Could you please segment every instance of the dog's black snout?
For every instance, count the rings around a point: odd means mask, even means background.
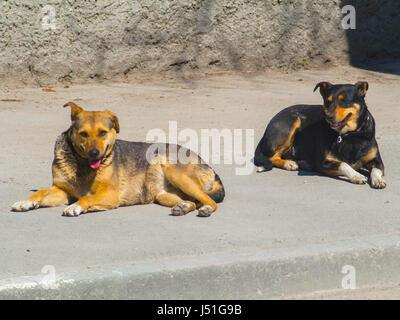
[[[100,153],[98,149],[91,149],[88,154],[90,158],[95,159],[99,156]]]
[[[335,120],[335,116],[332,114],[330,114],[326,116],[326,119],[331,122],[333,122]]]

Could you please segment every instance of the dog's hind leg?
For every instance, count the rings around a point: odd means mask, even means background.
[[[51,188],[40,190],[36,192],[26,199],[21,201],[19,201],[13,204],[12,209],[14,211],[26,211],[36,209],[40,207],[53,207],[65,205],[69,203],[69,196],[65,191],[61,189],[56,186],[52,186]]]
[[[298,165],[295,161],[291,160],[282,159],[280,155],[278,154],[279,155],[275,155],[270,159],[273,164],[277,167],[287,170],[291,171],[295,171],[298,170]]]
[[[194,176],[187,174],[185,170],[177,169],[172,165],[164,167],[164,172],[165,176],[170,183],[177,188],[187,195],[197,200],[204,205],[199,209],[198,215],[203,217],[209,216],[217,209],[217,205],[215,201],[207,194],[202,185],[200,179]]]
[[[262,145],[263,141],[260,141],[260,142],[256,149],[254,159],[254,163],[257,168],[257,172],[262,172],[271,170],[273,168],[273,164],[267,156],[263,154],[262,149]]]
[[[196,205],[194,202],[183,200],[177,195],[172,193],[169,193],[164,191],[156,195],[156,200],[159,204],[164,206],[171,207],[171,214],[177,216],[185,215],[186,214],[196,209]]]
[[[283,140],[281,137],[279,144],[275,146],[275,150],[273,155],[269,160],[277,167],[287,170],[291,171],[298,170],[298,165],[295,161],[282,158],[285,153],[292,147],[293,140],[296,132],[300,128],[301,122],[300,118],[297,117],[292,126],[289,132],[283,136]]]
[[[171,208],[171,214],[175,216],[181,216],[186,214],[196,209],[196,205],[191,201],[187,201],[182,199],[183,194],[180,190],[170,185],[169,184],[161,165],[159,161],[156,161],[149,166],[146,175],[146,184],[147,194],[150,194],[152,199],[161,205]]]

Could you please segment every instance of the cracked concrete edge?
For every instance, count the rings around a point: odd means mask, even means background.
[[[325,243],[274,249],[259,249],[255,248],[233,252],[220,252],[193,257],[180,257],[137,263],[130,266],[104,270],[88,270],[72,273],[56,275],[53,280],[46,269],[45,274],[0,280],[0,299],[271,299],[310,293],[317,291],[341,289],[343,280],[346,274],[342,273],[343,267],[349,265],[354,267],[356,288],[400,282],[400,275],[398,268],[400,257],[400,235],[388,235]]]

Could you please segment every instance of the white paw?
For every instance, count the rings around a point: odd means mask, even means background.
[[[37,202],[28,200],[23,200],[17,202],[12,205],[12,210],[15,211],[19,212],[23,211],[27,211],[31,210],[36,209],[40,206],[39,205]]]
[[[298,170],[298,164],[294,161],[290,160],[286,160],[284,164],[284,169],[291,171],[295,171]]]
[[[363,175],[358,173],[356,174],[350,179],[351,183],[358,184],[363,184],[367,183],[367,178]]]
[[[371,186],[374,188],[378,189],[382,189],[386,187],[386,183],[384,179],[382,178],[374,178],[376,179],[371,179]]]
[[[79,216],[83,211],[82,207],[76,204],[73,204],[65,208],[63,212],[63,216]]]
[[[260,167],[255,167],[257,168],[256,171],[259,172],[263,172],[267,170],[262,166],[258,166]]]
[[[190,204],[188,203],[177,203],[171,210],[171,214],[175,216],[180,216],[184,215],[188,213],[190,208]]]
[[[209,205],[205,205],[201,207],[198,211],[198,216],[203,217],[209,217],[213,212],[213,210],[211,206]]]
[[[382,174],[383,174],[381,170],[377,168],[373,168],[370,175],[371,179],[371,185],[373,188],[382,189],[386,187],[386,183],[384,179],[382,178]]]

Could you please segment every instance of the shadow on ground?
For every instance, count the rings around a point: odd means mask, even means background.
[[[349,52],[350,62],[352,66],[368,70],[400,75],[400,33],[398,32],[400,25],[400,1],[396,0],[342,0],[341,7],[348,5],[352,5],[355,9],[356,15],[356,29],[346,29],[346,34],[349,47]]]

